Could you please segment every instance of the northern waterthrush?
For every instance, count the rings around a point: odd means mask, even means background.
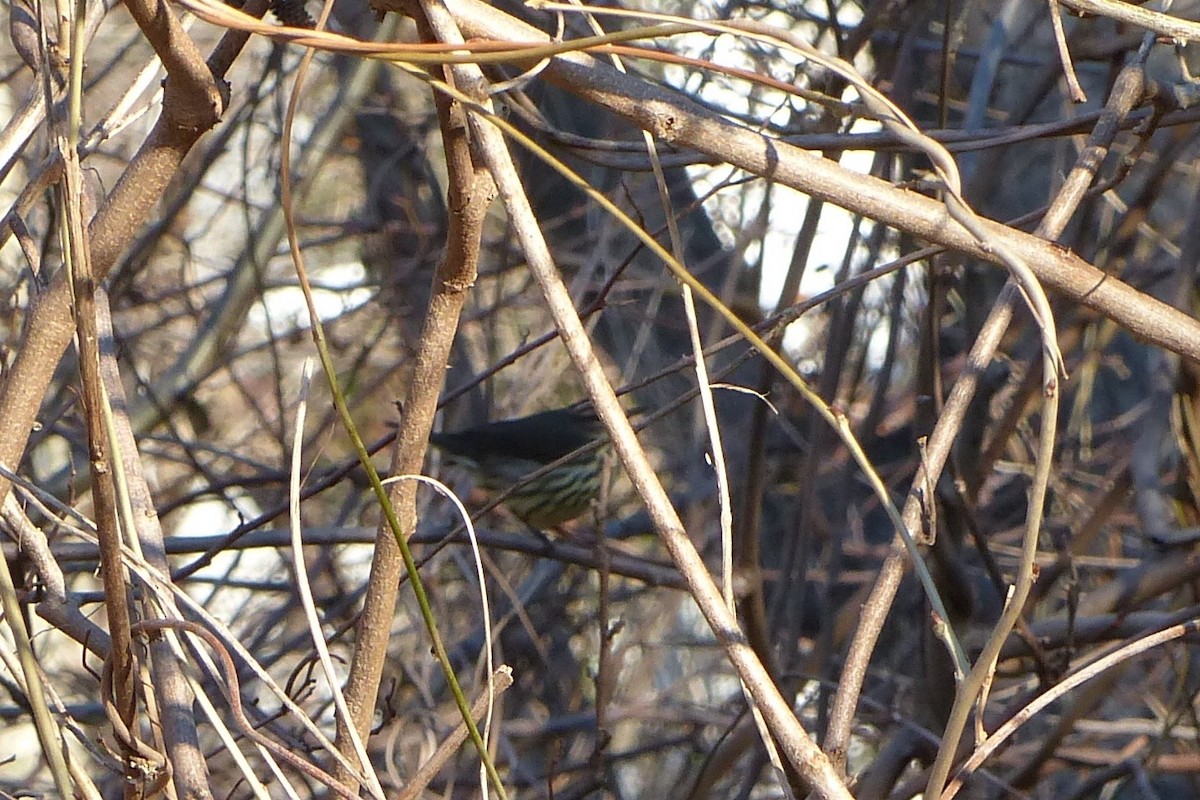
[[[544,467],[604,437],[604,427],[591,407],[572,406],[543,412],[525,417],[500,421],[458,431],[434,433],[431,438],[432,443],[475,470],[480,487],[492,494],[509,491],[503,502],[522,521],[538,529],[550,528],[582,515],[600,492],[603,466],[603,448],[598,446],[564,462],[536,477],[531,477]]]

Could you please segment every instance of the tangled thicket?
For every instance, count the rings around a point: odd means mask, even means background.
[[[618,391],[681,524],[678,528],[624,453],[595,512],[547,539],[495,508],[477,519],[491,619],[482,618],[474,555],[451,502],[408,480],[386,486],[417,561],[444,649],[470,703],[485,693],[485,629],[514,682],[496,698],[490,756],[511,797],[745,797],[933,796],[966,763],[964,794],[982,797],[1191,796],[1197,792],[1200,586],[1200,336],[1195,289],[1200,261],[1200,178],[1188,48],[1197,3],[1175,2],[1171,18],[1128,3],[904,3],[882,0],[641,8],[732,24],[723,30],[651,28],[659,19],[531,10],[521,4],[395,0],[334,6],[328,36],[280,27],[263,0],[225,5],[88,4],[79,163],[69,159],[70,27],[48,8],[19,0],[10,6],[12,48],[0,49],[0,183],[3,352],[0,422],[3,552],[13,579],[0,628],[0,791],[152,796],[170,782],[178,796],[307,796],[372,795],[314,646],[297,584],[304,579],[373,770],[387,796],[479,794],[479,756],[469,739],[427,775],[418,770],[462,722],[380,504],[320,370],[307,391],[299,470],[291,468],[303,361],[315,355],[304,274],[346,408],[381,474],[437,472],[475,503],[467,476],[425,455],[429,428],[523,415],[588,397],[601,374]],[[585,379],[557,327],[535,241],[485,131],[502,131],[529,208],[603,370]],[[383,60],[353,41],[448,41],[456,26],[494,95],[477,86],[475,67],[439,64],[447,50],[395,49]],[[739,629],[724,628],[711,583],[685,560],[689,540],[719,583],[727,556]],[[703,343],[723,451],[717,460],[697,389],[692,335]],[[641,27],[643,32],[563,55],[529,48]],[[693,275],[700,308],[691,317],[679,280],[647,240],[656,241]],[[1155,634],[1166,640],[1072,681],[1099,658]],[[956,648],[970,669],[991,646],[986,692],[955,671]],[[1012,585],[1024,602],[1010,630],[1000,625]],[[303,532],[302,569],[291,562],[289,521]],[[1040,293],[1044,287],[1055,324],[1031,314]],[[1027,719],[1015,716],[1034,699],[1062,691]],[[290,480],[302,495],[299,518],[288,515]],[[1010,738],[986,740],[1014,717],[1023,723]],[[718,469],[729,479],[727,532]],[[53,713],[35,726],[38,693]],[[180,28],[185,6],[207,20]],[[42,753],[67,750],[66,768]]]

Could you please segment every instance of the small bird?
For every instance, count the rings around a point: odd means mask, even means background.
[[[538,530],[551,528],[581,516],[600,492],[603,466],[603,447],[597,447],[556,467],[531,481],[526,478],[547,465],[603,437],[606,429],[590,406],[572,406],[538,413],[525,417],[494,422],[459,431],[431,434],[432,443],[475,471],[481,488],[494,494],[512,489],[503,502],[522,521]]]

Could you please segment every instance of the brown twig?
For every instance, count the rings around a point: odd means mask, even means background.
[[[476,278],[483,222],[494,195],[490,175],[474,163],[463,109],[436,92],[435,99],[449,174],[448,189],[449,216],[445,251],[432,280],[432,292],[411,378],[403,405],[405,411],[395,444],[390,471],[393,475],[420,473],[454,336],[467,293]],[[356,645],[345,694],[356,725],[363,736],[369,731],[386,654],[399,581],[403,568],[398,545],[386,524],[379,528],[363,612],[358,623]],[[406,538],[411,536],[416,526],[416,482],[399,480],[392,488],[391,498]],[[433,31],[423,22],[423,39],[432,41]],[[344,731],[339,730],[338,746],[347,747]]]

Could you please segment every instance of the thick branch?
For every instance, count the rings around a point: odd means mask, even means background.
[[[678,148],[691,149],[929,241],[993,263],[1000,263],[994,253],[983,250],[974,236],[951,219],[943,203],[867,175],[851,172],[838,164],[729,121],[673,90],[620,72],[583,54],[573,53],[554,58],[541,74],[547,81],[591,101]],[[985,220],[986,232],[1027,262],[1038,279],[1052,289],[1108,317],[1139,338],[1200,362],[1200,322],[1107,274],[1055,243]],[[477,0],[449,0],[448,5],[466,37],[517,41],[549,41],[547,34]],[[376,0],[376,7],[411,12],[410,0]]]

